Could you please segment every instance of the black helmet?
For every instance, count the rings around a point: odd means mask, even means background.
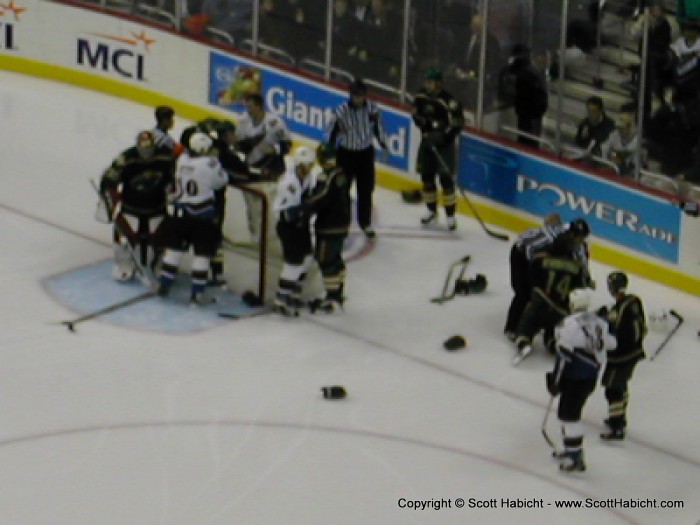
[[[569,223],[568,231],[572,232],[574,236],[583,238],[587,237],[590,233],[590,229],[588,224],[583,218],[575,219]]]
[[[162,122],[171,118],[174,116],[174,110],[169,106],[158,106],[155,110],[155,118],[158,123]]]
[[[615,294],[619,292],[625,292],[628,285],[628,279],[625,273],[618,271],[614,271],[609,274],[607,278],[607,282],[608,288],[611,294]]]
[[[349,93],[352,95],[367,95],[367,87],[361,78],[356,78],[349,86]]]

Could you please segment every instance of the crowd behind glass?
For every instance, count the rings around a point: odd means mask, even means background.
[[[523,144],[682,196],[699,199],[700,175],[700,0],[118,0],[83,0],[109,10],[123,12],[248,53],[344,84],[360,76],[378,96],[409,104],[427,67],[438,66],[443,72],[445,88],[464,104],[466,122],[479,129],[516,139]],[[531,74],[540,75],[549,94],[540,132],[520,129],[513,113],[513,97],[507,81],[514,63],[524,63]]]

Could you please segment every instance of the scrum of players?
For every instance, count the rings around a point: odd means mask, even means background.
[[[342,250],[352,220],[348,179],[336,163],[335,146],[322,142],[315,151],[304,145],[291,152],[291,139],[284,120],[265,111],[260,97],[246,99],[247,112],[237,126],[229,120],[207,119],[185,129],[177,143],[168,133],[174,122],[174,111],[165,105],[155,109],[156,128],[138,133],[135,145],[121,152],[102,176],[99,186],[101,218],[114,224],[114,278],[122,282],[132,279],[138,271],[150,266],[158,275],[157,294],[167,297],[183,256],[192,249],[191,304],[204,306],[214,300],[206,295],[206,286],[223,284],[222,229],[227,185],[257,184],[274,197],[272,209],[277,218],[276,231],[282,247],[283,265],[273,303],[273,311],[285,317],[298,317],[300,309],[330,313],[343,309],[345,269]],[[555,355],[554,369],[546,375],[547,391],[559,400],[557,413],[562,427],[564,450],[556,453],[562,472],[584,472],[582,411],[601,374],[609,410],[601,440],[623,441],[627,423],[628,385],[637,362],[644,358],[643,340],[647,330],[642,302],[636,295],[627,293],[628,277],[620,271],[610,273],[606,284],[615,304],[590,312],[591,289],[595,287],[588,268],[588,224],[582,218],[563,223],[558,215],[552,213],[541,226],[520,233],[510,252],[511,284],[514,292],[503,331],[516,348],[512,364],[517,365],[532,352],[534,338],[542,332],[545,349]],[[325,296],[302,300],[302,287],[313,264],[320,268]],[[259,235],[259,203],[246,202],[251,236]]]
[[[273,303],[273,310],[285,316],[297,316],[301,306],[316,311],[330,313],[342,308],[345,271],[342,248],[350,226],[351,216],[348,180],[336,163],[335,146],[324,142],[314,151],[304,145],[291,152],[291,139],[284,119],[265,111],[260,95],[249,95],[245,100],[247,111],[237,125],[228,120],[206,119],[183,130],[179,143],[168,134],[174,124],[174,110],[166,105],[155,109],[156,127],[138,133],[135,145],[121,152],[102,175],[99,186],[98,220],[113,224],[114,255],[113,278],[119,281],[129,281],[150,269],[158,276],[157,293],[164,298],[169,294],[183,256],[192,250],[190,303],[201,307],[214,301],[206,292],[207,286],[224,284],[222,247],[226,186],[255,186],[274,198],[273,210],[277,217],[276,230],[281,241],[284,264]],[[302,301],[300,293],[307,273],[314,263],[318,264],[323,280],[325,294]],[[246,199],[249,230],[253,240],[260,236],[261,202]]]

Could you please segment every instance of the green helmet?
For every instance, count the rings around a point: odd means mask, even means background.
[[[425,75],[425,80],[443,81],[443,78],[442,72],[439,68],[435,67],[431,67],[426,70]]]
[[[619,292],[625,292],[628,285],[628,279],[626,274],[620,271],[613,271],[608,275],[607,280],[608,288],[611,294],[615,294]]]
[[[316,156],[320,165],[322,165],[335,160],[337,154],[335,146],[332,144],[327,142],[323,142],[319,144],[316,150]]]

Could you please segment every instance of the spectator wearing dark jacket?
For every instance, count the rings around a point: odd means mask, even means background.
[[[603,99],[597,96],[593,96],[587,99],[587,116],[579,123],[575,140],[576,145],[596,156],[602,156],[601,145],[606,142],[615,127],[614,121],[605,113]]]
[[[517,126],[519,131],[528,135],[538,137],[542,130],[542,119],[547,110],[548,104],[548,96],[545,78],[532,64],[531,53],[529,48],[523,45],[516,45],[513,49],[505,71],[501,76],[502,83],[511,86],[511,96],[517,118]],[[540,143],[533,138],[525,135],[519,135],[517,140],[521,144],[537,148]]]

